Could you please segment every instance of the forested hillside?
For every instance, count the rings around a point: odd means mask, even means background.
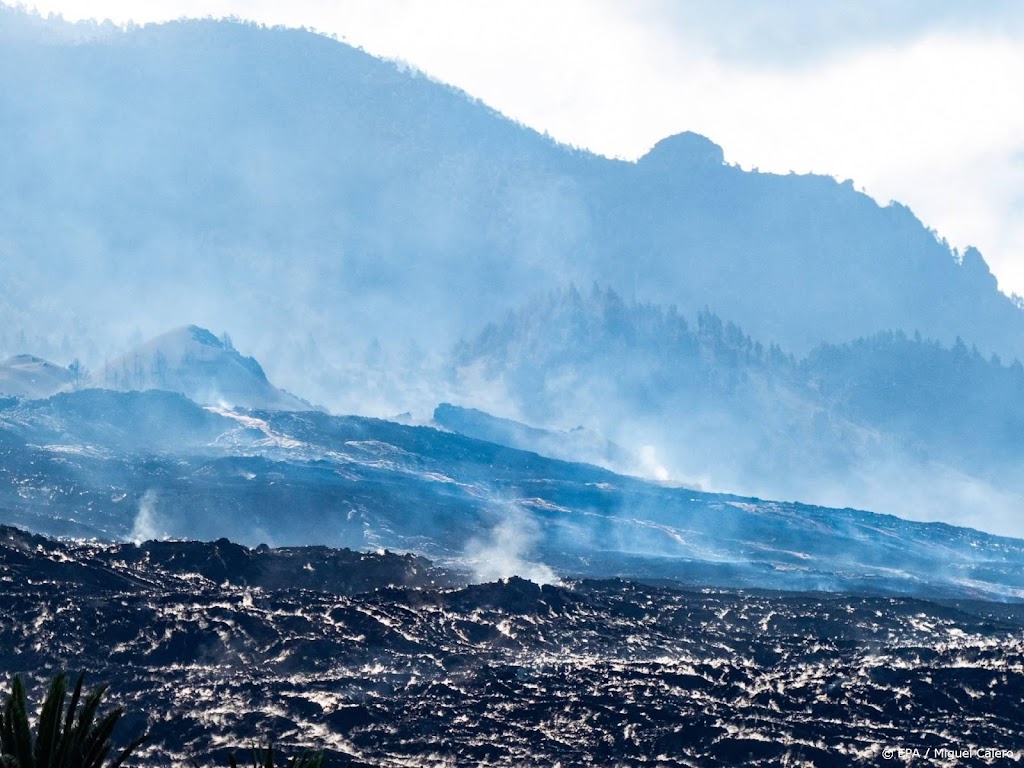
[[[236,342],[263,361],[270,379],[300,396],[343,410],[369,402],[356,391],[368,349],[414,366],[551,286],[597,282],[632,300],[677,306],[687,317],[706,306],[763,342],[803,355],[814,347],[897,329],[951,345],[958,336],[987,355],[1024,356],[1024,312],[999,291],[979,252],[955,253],[902,205],[877,201],[830,177],[749,172],[727,164],[728,150],[690,132],[667,138],[636,163],[611,160],[557,144],[448,86],[318,34],[235,22],[188,21],[125,30],[48,21],[8,7],[0,9],[0,123],[5,135],[0,150],[0,355],[30,353],[65,365],[77,356],[92,370],[166,328],[195,324],[232,334]],[[373,405],[381,414],[408,409],[409,393],[399,389]]]
[[[770,497],[797,498],[897,512],[904,515],[977,522],[988,511],[1003,531],[1021,531],[1015,508],[1024,487],[1016,470],[1024,456],[1024,368],[1017,359],[1008,364],[997,356],[986,357],[959,339],[950,346],[894,330],[838,345],[820,345],[800,359],[774,344],[764,344],[705,308],[690,322],[677,309],[624,301],[615,291],[594,286],[590,291],[558,290],[523,306],[456,348],[451,376],[488,388],[492,402],[531,424],[565,428],[582,425],[634,450],[637,460],[617,468],[714,488],[728,488]]]

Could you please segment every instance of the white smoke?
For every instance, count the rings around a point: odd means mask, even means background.
[[[670,471],[660,462],[656,447],[652,445],[642,445],[638,452],[639,467],[641,476],[646,478],[655,480],[662,483],[667,482],[671,479]]]
[[[156,509],[157,495],[153,489],[146,491],[139,503],[139,507],[129,539],[137,545],[141,544],[146,541],[167,538],[166,532],[161,532],[158,527],[158,521]]]
[[[473,539],[466,545],[466,561],[473,569],[476,581],[487,582],[518,575],[538,584],[558,584],[559,580],[552,569],[544,564],[527,560],[526,556],[539,538],[540,533],[536,522],[527,514],[513,505],[509,505],[509,512],[494,527],[485,539]]]

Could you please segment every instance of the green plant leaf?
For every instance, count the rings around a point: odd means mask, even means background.
[[[0,713],[0,768],[104,768],[113,748],[112,737],[116,726],[123,714],[123,709],[115,708],[101,714],[99,710],[106,687],[97,688],[82,699],[84,675],[80,674],[66,710],[63,703],[67,697],[67,676],[62,673],[53,678],[41,708],[34,738],[30,726],[24,685],[18,676],[13,677],[10,693]],[[123,748],[109,768],[120,768],[131,755],[148,738],[144,735]]]
[[[60,752],[61,738],[61,724],[64,702],[67,692],[67,677],[62,673],[54,677],[44,700],[37,726],[37,733],[34,751],[34,760],[36,768],[53,768]]]
[[[24,685],[18,675],[13,678],[11,690],[5,709],[5,723],[7,734],[5,739],[4,750],[18,761],[20,768],[34,768],[32,743]]]
[[[80,700],[84,681],[84,673],[80,673],[65,714],[60,749],[57,766],[67,766],[71,764],[71,757],[77,744],[76,733],[73,727],[75,714]]]

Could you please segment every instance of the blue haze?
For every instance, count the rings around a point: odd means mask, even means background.
[[[259,360],[273,384],[335,411],[428,416],[442,399],[560,430],[585,425],[685,482],[709,488],[859,505],[1019,533],[1019,358],[1024,357],[1024,315],[1019,300],[1001,294],[980,252],[955,252],[901,204],[880,205],[845,182],[824,176],[749,172],[724,164],[721,147],[691,132],[667,138],[637,163],[610,160],[557,144],[449,87],[316,34],[231,22],[193,21],[127,30],[62,24],[0,7],[0,355],[34,353],[64,365],[79,357],[95,374],[166,329],[196,324],[231,335],[238,348]],[[609,293],[578,311],[622,318],[573,337],[555,299],[546,310],[530,303],[596,283]],[[507,313],[555,312],[524,336],[525,319],[501,326]]]

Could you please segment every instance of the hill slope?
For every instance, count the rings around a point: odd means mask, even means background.
[[[199,405],[173,393],[87,390],[42,400],[7,403],[0,410],[0,521],[51,534],[137,540],[168,537],[213,539],[225,536],[247,544],[318,544],[411,551],[474,571],[479,579],[518,574],[546,582],[572,575],[667,578],[697,585],[723,585],[1011,598],[1024,598],[1024,542],[940,524],[925,524],[849,509],[830,509],[668,487],[424,427],[313,412],[232,411]]]
[[[689,133],[667,139],[637,163],[608,160],[557,145],[450,88],[312,33],[199,20],[138,29],[70,31],[3,7],[6,42],[0,49],[0,176],[1,282],[11,285],[0,312],[12,335],[24,330],[33,349],[46,356],[70,333],[75,349],[115,349],[135,327],[144,335],[187,322],[234,330],[238,342],[268,363],[273,380],[331,406],[344,402],[336,377],[376,339],[388,350],[414,358],[443,349],[479,324],[552,284],[601,282],[637,299],[677,305],[687,313],[705,305],[760,337],[800,353],[823,341],[838,342],[897,327],[951,344],[957,334],[986,353],[1024,357],[1024,313],[999,292],[979,253],[954,254],[901,205],[882,206],[832,178],[749,173],[723,164],[721,149]],[[43,305],[60,308],[60,329],[41,321]]]
[[[800,361],[773,345],[766,346],[706,309],[697,313],[695,324],[671,307],[626,302],[617,293],[595,287],[586,293],[573,290],[554,292],[522,306],[458,346],[452,360],[453,379],[484,392],[507,414],[559,430],[578,423],[607,436],[646,461],[602,460],[582,447],[570,455],[571,443],[560,441],[561,455],[598,462],[615,469],[770,498],[794,498],[832,506],[851,505],[918,519],[941,519],[1011,535],[1024,533],[1019,511],[1024,501],[1024,482],[1019,471],[1024,452],[1024,366],[985,357],[959,340],[951,346],[888,332],[841,345],[820,345]],[[487,438],[513,445],[523,436],[491,428]],[[478,425],[455,423],[452,428],[478,435]]]
[[[183,394],[197,403],[278,410],[310,410],[311,405],[273,386],[268,380],[260,364],[252,357],[243,357],[234,347],[229,337],[218,338],[207,330],[196,326],[186,326],[165,333],[133,349],[125,355],[105,364],[99,375],[102,385],[110,389],[129,390],[159,389]]]
[[[71,390],[75,385],[75,376],[70,370],[29,354],[18,354],[0,363],[0,395],[4,395],[30,399],[35,398],[48,397],[58,392]]]

